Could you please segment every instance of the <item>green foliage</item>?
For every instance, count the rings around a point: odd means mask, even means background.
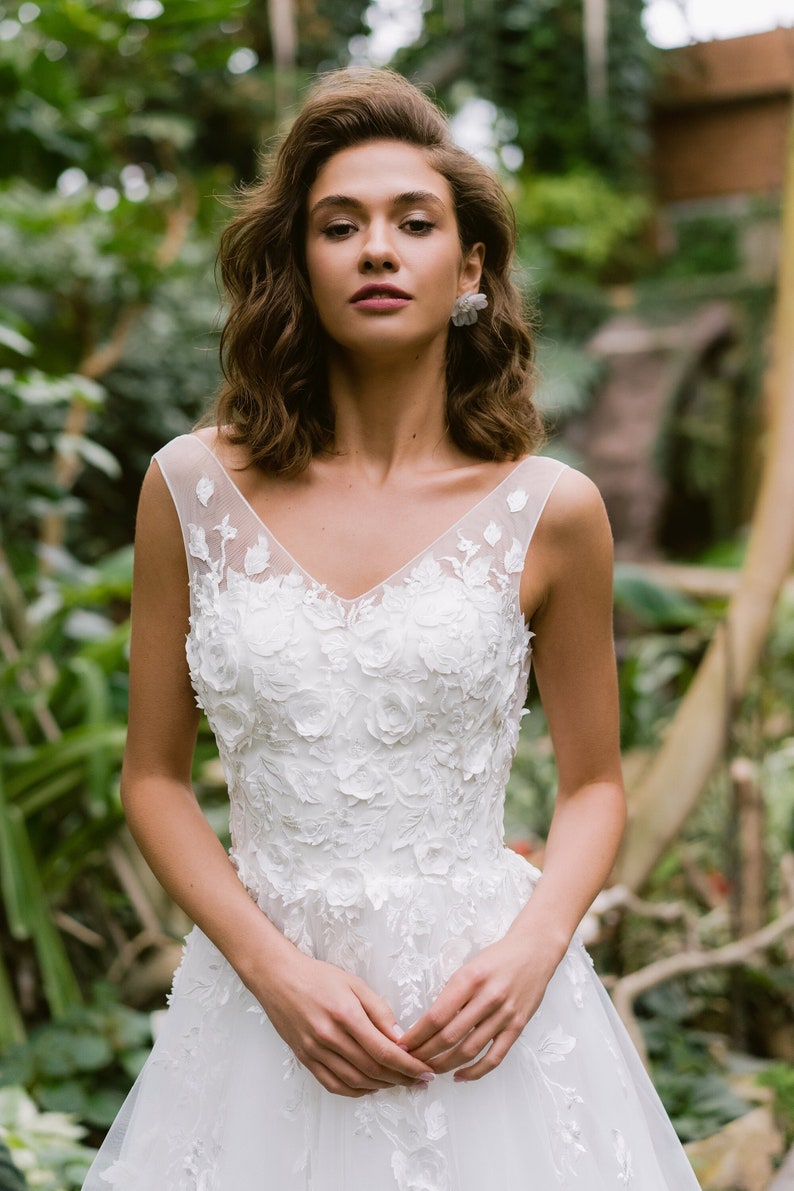
[[[0,1140],[0,1191],[26,1191],[27,1185],[23,1174],[13,1162],[9,1151],[6,1145]]]
[[[157,7],[110,0],[98,6],[87,0],[42,0],[36,18],[13,20],[20,12],[20,4],[5,4],[6,35],[0,45],[0,133],[8,150],[4,158],[6,172],[25,176],[37,185],[50,186],[64,167],[75,163],[93,178],[114,182],[111,163],[146,162],[170,170],[180,165],[194,171],[222,160],[235,176],[250,174],[255,151],[277,122],[269,21],[265,0],[171,0]],[[361,30],[361,2],[343,5],[326,0],[301,27],[298,67],[303,73],[344,51],[347,35]]]
[[[462,78],[477,92],[515,119],[515,141],[523,151],[527,167],[534,173],[563,174],[585,165],[612,176],[634,177],[639,157],[645,148],[645,122],[654,69],[654,54],[642,27],[643,0],[610,0],[608,35],[608,93],[606,106],[596,111],[588,106],[582,0],[499,0],[498,4],[469,0],[459,7],[457,20],[443,0],[433,0],[425,8],[424,33],[418,44],[398,55],[396,64],[409,75],[415,73],[439,86],[445,99],[452,100]]]
[[[53,921],[53,910],[68,908],[79,920],[85,913],[74,891],[84,873],[102,870],[105,846],[122,821],[117,785],[125,734],[127,623],[117,626],[107,614],[109,599],[130,597],[131,561],[128,551],[124,559],[108,559],[104,567],[85,571],[62,582],[49,581],[42,589],[38,609],[19,633],[19,652],[0,655],[0,696],[4,709],[0,756],[0,898],[8,934],[5,947],[0,946],[0,966],[33,946],[49,1010],[58,1017],[81,1000],[75,966]],[[0,609],[17,630],[22,622],[18,587],[7,578],[0,591]],[[20,1035],[22,1023],[14,1013],[0,1015],[0,1044]],[[7,1000],[11,982],[5,973],[0,974],[0,1001]]]
[[[73,518],[82,509],[79,503],[58,485],[54,477],[53,458],[56,445],[64,443],[63,428],[67,410],[75,402],[95,409],[103,404],[105,393],[102,387],[86,378],[72,374],[48,375],[34,368],[17,372],[3,368],[0,376],[0,473],[15,479],[13,485],[0,485],[0,542],[9,554],[18,574],[23,575],[35,566],[36,560],[30,548],[36,538],[42,517],[49,513],[61,512]],[[68,445],[92,465],[118,477],[118,463],[107,450],[86,436],[72,436]]]
[[[533,399],[548,425],[556,427],[573,415],[582,413],[588,407],[590,400],[603,373],[601,362],[570,341],[556,342],[544,335],[537,344],[536,361],[538,381],[533,393]]]
[[[685,691],[705,648],[705,636],[700,632],[674,634],[646,632],[628,637],[623,645],[619,669],[619,684],[621,708],[621,740],[623,749],[655,747],[662,728],[672,717],[680,699]]]
[[[32,1031],[27,1041],[0,1052],[0,1086],[22,1085],[44,1110],[71,1113],[84,1124],[101,1131],[112,1123],[131,1085],[148,1057],[152,1039],[149,1016],[118,1004],[110,987],[98,986],[92,1005],[72,1010],[57,1022],[42,1025]]]
[[[695,600],[676,590],[653,581],[642,569],[631,564],[617,562],[614,572],[614,604],[618,611],[630,614],[637,623],[654,630],[682,628],[702,624],[704,617],[703,609]]]
[[[700,276],[732,272],[738,269],[741,263],[739,247],[739,227],[736,219],[726,216],[712,215],[682,220],[676,224],[677,249],[664,268],[667,276]]]
[[[47,1191],[73,1191],[81,1187],[95,1151],[80,1143],[86,1132],[68,1114],[60,1112],[41,1112],[31,1098],[20,1087],[0,1087],[0,1141],[5,1143],[17,1168],[30,1178],[29,1185]],[[26,1187],[28,1183],[1,1182],[4,1191],[15,1191],[15,1187]]]
[[[531,700],[531,713],[523,718],[515,757],[508,782],[505,800],[505,836],[508,841],[524,839],[528,836],[543,839],[547,835],[553,813],[557,786],[557,769],[544,714],[538,699],[534,696]]]
[[[587,281],[614,281],[633,276],[648,257],[642,237],[650,215],[650,203],[646,196],[616,185],[593,169],[579,169],[564,175],[523,174],[515,205],[522,237],[522,257],[542,273],[572,275]]]
[[[692,1020],[699,1006],[698,1000],[687,995],[679,984],[666,984],[643,995],[640,1008],[648,1015],[641,1023],[652,1062],[654,1083],[680,1139],[685,1142],[707,1136],[750,1109],[750,1105],[733,1091],[726,1081],[724,1069],[714,1056],[714,1037],[692,1027]]]
[[[761,1086],[771,1088],[774,1093],[774,1103],[776,1115],[784,1130],[787,1145],[794,1143],[794,1064],[786,1062],[778,1062],[770,1065],[758,1077],[757,1081]]]

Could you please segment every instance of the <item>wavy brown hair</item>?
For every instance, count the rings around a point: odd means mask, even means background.
[[[326,74],[313,89],[292,126],[276,146],[262,180],[239,195],[237,215],[222,232],[218,261],[230,308],[221,338],[222,384],[212,413],[220,431],[232,443],[248,445],[252,462],[281,475],[297,474],[333,442],[334,420],[328,389],[323,333],[310,292],[305,261],[306,206],[308,193],[322,165],[339,150],[373,140],[395,140],[425,149],[429,163],[447,180],[452,192],[463,251],[480,241],[486,246],[482,285],[490,303],[475,325],[458,328],[450,324],[446,364],[448,430],[453,441],[466,454],[488,460],[516,459],[537,448],[543,434],[540,419],[531,399],[533,344],[520,295],[511,278],[515,240],[515,218],[500,182],[483,165],[452,142],[446,119],[429,99],[403,77],[389,70],[352,70]]]

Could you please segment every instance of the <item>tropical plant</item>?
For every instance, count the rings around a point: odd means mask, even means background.
[[[57,1112],[40,1112],[35,1103],[21,1088],[0,1087],[0,1143],[4,1142],[17,1170],[27,1176],[28,1182],[16,1185],[23,1190],[27,1185],[46,1191],[70,1191],[81,1187],[95,1152],[81,1143],[86,1131],[69,1114]],[[3,1186],[10,1191],[16,1191],[13,1182],[9,1181]]]

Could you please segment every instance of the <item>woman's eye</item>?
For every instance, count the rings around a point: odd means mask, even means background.
[[[340,239],[345,237],[355,230],[355,225],[347,222],[338,222],[327,226],[323,231],[323,235],[331,239]]]
[[[410,232],[414,234],[426,234],[432,230],[435,225],[432,221],[422,218],[416,217],[405,221],[402,226]]]

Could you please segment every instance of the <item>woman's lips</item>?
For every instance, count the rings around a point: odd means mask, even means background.
[[[369,285],[362,288],[354,294],[350,301],[359,309],[379,311],[393,310],[404,307],[412,300],[410,295],[396,287],[388,286]]]

